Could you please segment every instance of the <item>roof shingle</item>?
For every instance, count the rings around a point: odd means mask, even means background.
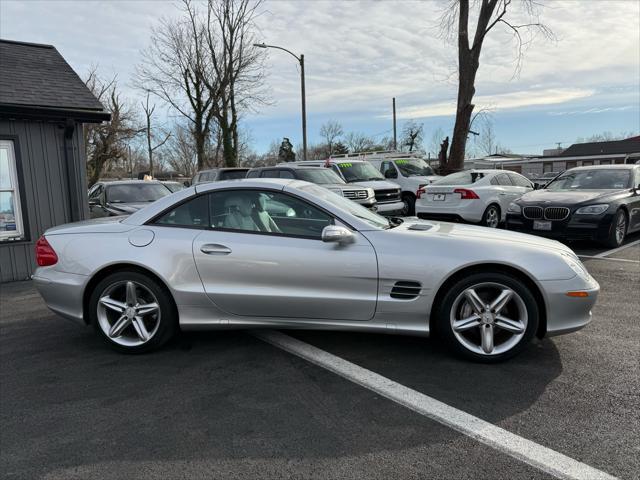
[[[87,87],[76,73],[53,46],[24,43],[0,39],[0,105],[21,105],[33,107],[45,107],[64,110],[75,110],[104,112],[104,107]]]

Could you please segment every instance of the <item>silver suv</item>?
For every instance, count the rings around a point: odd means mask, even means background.
[[[327,169],[310,166],[301,166],[286,164],[281,164],[276,166],[270,167],[254,168],[249,171],[246,178],[278,178],[297,179],[317,184],[358,203],[374,211],[378,208],[373,188],[363,186],[355,184],[348,184],[334,172]]]

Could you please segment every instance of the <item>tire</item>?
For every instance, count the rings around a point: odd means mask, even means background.
[[[414,196],[410,194],[402,194],[402,200],[404,204],[404,207],[401,213],[401,216],[415,216],[415,204],[416,200]]]
[[[537,331],[539,320],[539,307],[530,289],[518,278],[509,274],[497,273],[476,273],[461,279],[448,289],[437,310],[435,330],[438,336],[443,339],[452,351],[463,358],[482,363],[497,363],[508,359],[518,354],[525,348]],[[486,311],[479,317],[467,297],[469,289],[473,290],[481,301],[479,306],[490,304],[505,291],[511,291],[508,301],[502,306],[498,308],[499,316]],[[491,336],[491,341],[485,339],[484,331]],[[517,333],[506,328],[517,329]]]
[[[112,348],[118,351],[128,353],[143,353],[159,348],[172,338],[178,329],[178,318],[177,309],[170,293],[166,288],[148,275],[135,271],[128,270],[110,274],[98,283],[91,294],[89,302],[89,319],[99,336]]]
[[[491,228],[498,228],[500,221],[501,215],[500,208],[495,204],[490,204],[487,208],[483,214],[481,221],[481,225]]]
[[[613,219],[610,229],[608,237],[604,242],[605,246],[612,248],[617,248],[623,244],[628,228],[628,220],[625,210],[619,209]],[[620,226],[623,230],[619,231]]]

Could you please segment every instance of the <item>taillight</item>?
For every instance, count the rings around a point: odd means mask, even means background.
[[[426,191],[424,187],[420,187],[417,191],[416,194],[416,198],[419,199],[420,199],[422,195],[426,193]]]
[[[467,189],[459,188],[454,190],[454,193],[458,193],[461,195],[461,199],[479,199],[478,195],[473,191]]]
[[[56,253],[44,236],[41,236],[36,243],[36,261],[39,266],[50,266],[55,264],[59,261]]]

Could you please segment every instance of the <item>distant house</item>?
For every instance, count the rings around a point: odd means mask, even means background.
[[[99,123],[110,119],[110,115],[56,49],[52,46],[4,40],[0,40],[0,282],[28,279],[35,268],[34,244],[45,229],[55,225],[88,218],[85,150],[83,136],[83,123]]]
[[[536,156],[532,155],[517,155],[511,154],[486,156],[482,158],[465,160],[465,168],[499,168],[506,169],[529,175],[539,175],[549,172],[559,172],[579,166],[603,165],[614,164],[634,163],[640,159],[640,136],[622,140],[599,142],[580,143],[574,144],[563,150],[559,149],[547,150],[551,155]]]

